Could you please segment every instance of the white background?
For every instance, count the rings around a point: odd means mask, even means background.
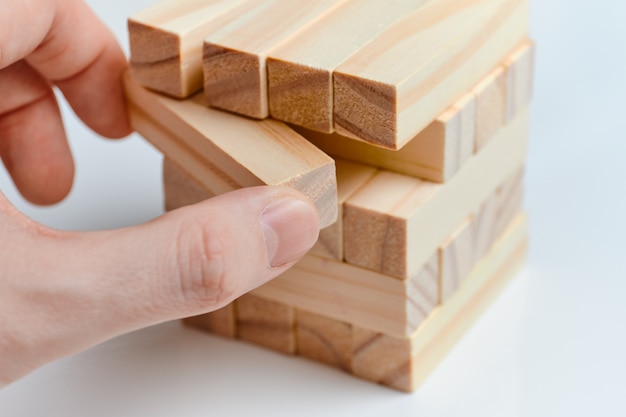
[[[536,86],[532,110],[532,137],[527,170],[526,207],[530,214],[531,248],[527,266],[415,394],[407,395],[368,383],[330,368],[186,329],[173,322],[123,336],[76,356],[50,364],[0,392],[0,416],[129,416],[282,415],[428,416],[479,415],[483,416],[624,415],[626,384],[626,287],[625,258],[626,170],[626,3],[609,0],[536,0],[532,2],[532,35],[538,42]],[[4,171],[0,171],[0,187],[18,207],[36,219],[54,227],[70,229],[97,229],[126,226],[147,220],[161,213],[160,156],[136,136],[118,143],[96,138],[65,109],[66,125],[77,161],[77,178],[71,197],[56,207],[45,209],[28,206],[16,193]],[[125,20],[128,15],[148,5],[152,0],[90,0],[93,7],[113,29],[126,50]]]

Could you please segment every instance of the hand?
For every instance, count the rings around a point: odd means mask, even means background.
[[[317,241],[319,222],[315,208],[309,200],[294,190],[276,187],[256,187],[237,191],[171,212],[146,224],[120,230],[80,233],[53,230],[30,220],[20,213],[0,194],[0,387],[55,359],[75,353],[114,336],[148,325],[218,309],[242,294],[270,280],[295,263]],[[131,131],[125,113],[121,77],[126,61],[113,36],[81,0],[24,0],[3,3],[0,15],[0,156],[21,193],[30,201],[39,204],[49,204],[62,200],[70,190],[73,176],[73,163],[51,84],[60,89],[78,116],[96,132],[109,137],[123,137]]]

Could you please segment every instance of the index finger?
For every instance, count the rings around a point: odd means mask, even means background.
[[[126,114],[121,79],[127,61],[113,35],[82,0],[24,0],[19,2],[5,2],[0,18],[0,69],[25,58],[41,75],[60,88],[75,112],[87,125],[100,134],[110,137],[121,137],[131,132]]]

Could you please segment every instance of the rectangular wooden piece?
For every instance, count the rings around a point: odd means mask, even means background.
[[[134,128],[175,163],[184,167],[191,176],[210,192],[218,194],[243,187],[267,184],[293,187],[307,195],[316,205],[319,213],[321,226],[326,227],[337,220],[337,197],[335,167],[332,159],[285,125],[273,120],[253,121],[203,106],[201,94],[181,102],[149,91],[139,85],[127,76],[125,80],[126,93],[129,103],[131,122]]]
[[[337,191],[338,201],[337,221],[332,225],[321,230],[318,240],[309,253],[322,257],[343,261],[343,206],[346,200],[352,195],[371,178],[376,174],[377,169],[368,166],[340,160],[336,160]]]
[[[475,153],[481,150],[485,145],[505,123],[506,111],[506,78],[503,66],[498,66],[488,74],[489,75],[479,82],[472,90],[476,98],[476,124]]]
[[[272,117],[312,129],[328,133],[333,133],[333,91],[332,78],[334,69],[403,16],[430,0],[385,1],[377,0],[350,0],[285,43],[269,53],[267,64],[270,113]]]
[[[251,6],[262,4],[263,0],[163,0],[135,14],[128,19],[128,25],[130,49],[130,67],[132,75],[145,86],[157,91],[179,98],[185,98],[202,89],[202,41],[209,33],[235,21]]]
[[[352,349],[352,325],[344,322],[328,318],[321,315],[299,310],[296,311],[297,351],[298,355],[348,371],[351,369]]]
[[[501,129],[482,151],[468,159],[461,171],[450,181],[444,184],[437,184],[385,171],[380,172],[344,204],[344,244],[345,258],[348,263],[404,279],[415,275],[441,243],[511,175],[522,166],[525,157],[528,138],[528,111],[524,110],[510,123]]]
[[[296,350],[295,327],[295,310],[291,307],[255,296],[247,293],[235,301],[237,333],[238,338],[284,353],[294,354]]]
[[[268,107],[266,57],[269,52],[312,24],[320,18],[330,13],[347,0],[320,0],[313,2],[305,2],[289,0],[273,0],[256,4],[240,16],[236,21],[213,32],[204,40],[203,57],[204,91],[207,102],[211,106],[255,118],[266,118],[269,114]]]
[[[409,16],[391,27],[338,67],[334,73],[334,116],[335,130],[339,133],[392,149],[400,149],[455,100],[468,90],[497,65],[508,54],[527,37],[529,8],[528,0],[431,0]]]
[[[475,102],[473,94],[467,93],[437,117],[429,126],[418,134],[400,150],[391,150],[378,147],[365,142],[342,136],[338,133],[328,134],[294,126],[294,129],[323,151],[336,158],[342,158],[383,168],[387,170],[436,182],[445,182],[453,177],[473,152],[475,131]]]
[[[535,47],[533,41],[528,40],[519,47],[505,60],[504,64],[506,75],[507,100],[506,105],[506,123],[510,120],[530,102],[532,95],[534,76],[534,65]]]

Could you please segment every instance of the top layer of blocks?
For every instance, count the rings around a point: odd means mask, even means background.
[[[368,0],[324,0],[313,2],[286,0],[165,0],[129,18],[132,75],[145,86],[178,98],[188,97],[203,88],[207,102],[212,106],[258,119],[270,116],[314,131],[339,134],[393,150],[405,147],[436,119],[479,83],[528,37],[528,2],[524,0],[418,0],[396,1]],[[504,117],[512,104],[505,104]],[[438,181],[445,181],[445,175],[439,175]]]

